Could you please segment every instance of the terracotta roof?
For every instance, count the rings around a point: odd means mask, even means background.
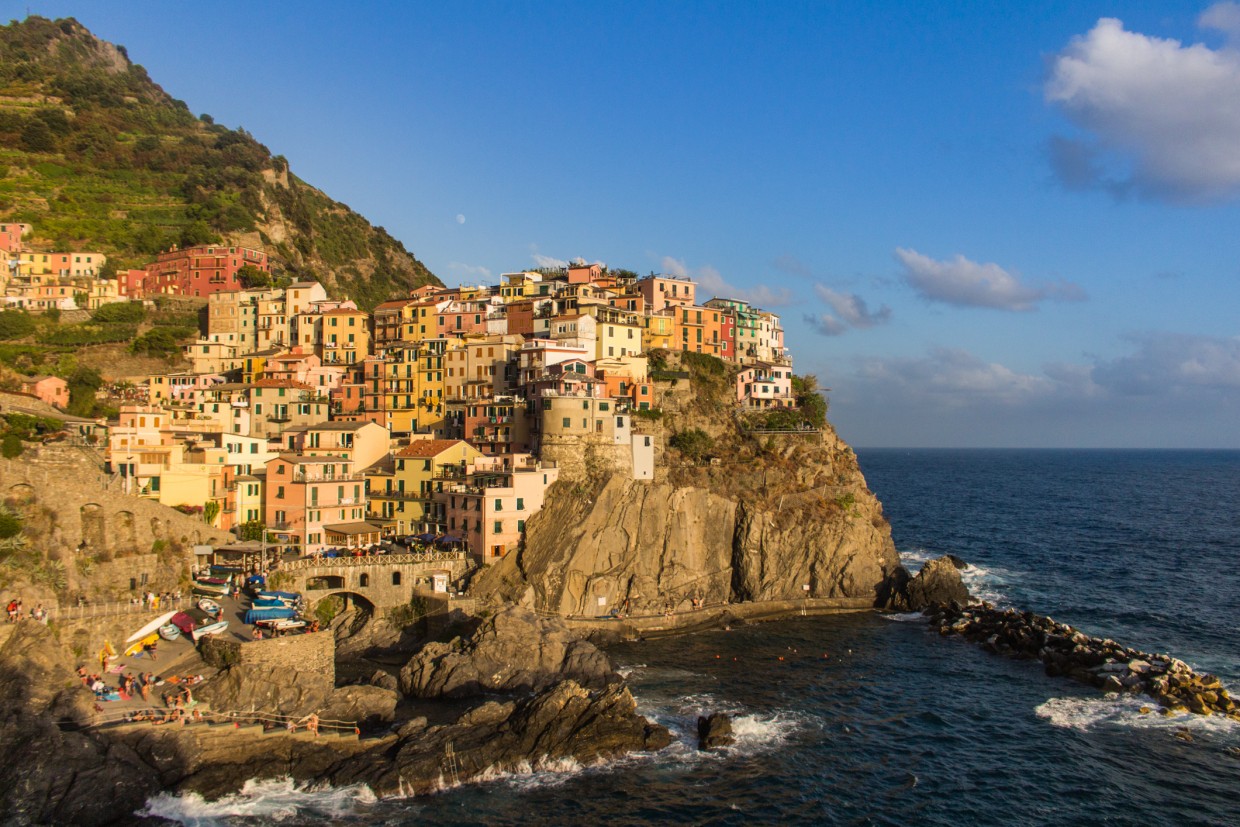
[[[293,380],[283,379],[272,379],[268,378],[252,383],[256,387],[279,387],[309,390],[314,390],[315,386],[306,383]]]
[[[396,452],[396,457],[418,457],[427,458],[434,457],[453,447],[465,442],[464,440],[452,439],[450,440],[422,440],[414,442],[409,446]]]

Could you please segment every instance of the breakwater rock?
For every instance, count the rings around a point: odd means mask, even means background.
[[[1067,676],[1106,692],[1145,693],[1156,699],[1168,714],[1179,711],[1205,715],[1220,714],[1240,721],[1240,709],[1217,677],[1196,672],[1184,662],[1166,654],[1148,653],[1124,646],[1112,640],[1092,636],[1047,617],[1014,609],[1001,609],[985,602],[968,606],[958,603],[940,604],[925,611],[941,635],[959,635],[993,652],[1011,657],[1041,660],[1048,676]]]

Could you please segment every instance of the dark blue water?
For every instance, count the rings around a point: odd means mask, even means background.
[[[1065,680],[1046,678],[1035,664],[1004,660],[956,639],[939,639],[921,621],[862,614],[772,623],[614,648],[645,711],[685,735],[667,752],[605,768],[557,768],[494,781],[415,801],[373,802],[353,790],[303,795],[268,784],[225,806],[182,801],[182,811],[206,815],[249,812],[231,823],[254,823],[279,816],[291,824],[326,816],[356,824],[575,824],[1130,825],[1240,824],[1240,761],[1227,750],[1240,746],[1240,726],[1218,719],[1142,715],[1139,700],[1109,698]],[[1240,613],[1240,452],[916,451],[858,451],[868,482],[884,503],[898,547],[914,563],[947,551],[971,561],[970,585],[989,598],[1026,607],[1139,648],[1168,651],[1240,688],[1240,654],[1233,640]],[[700,755],[687,743],[697,713],[722,709],[737,715],[738,745],[721,755]]]

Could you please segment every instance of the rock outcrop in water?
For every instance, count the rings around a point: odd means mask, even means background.
[[[619,680],[606,655],[591,643],[577,638],[560,619],[537,616],[527,609],[513,607],[502,610],[483,622],[468,640],[457,638],[448,643],[429,643],[410,660],[400,672],[400,688],[408,695],[418,698],[464,698],[494,692],[520,692],[539,691],[561,680],[570,679],[587,688],[599,689]]]
[[[896,611],[920,611],[937,604],[968,603],[971,597],[960,576],[960,571],[967,564],[953,555],[946,555],[926,562],[916,576],[911,576],[901,565],[880,590],[879,603],[884,608]]]
[[[562,681],[532,697],[520,701],[490,702],[474,709],[449,726],[427,727],[425,719],[415,719],[401,728],[398,740],[383,750],[373,750],[343,764],[328,776],[333,784],[367,783],[378,795],[403,795],[428,793],[487,774],[521,771],[571,761],[586,765],[633,752],[659,750],[672,742],[668,729],[649,722],[636,713],[636,704],[627,687],[617,686],[593,694],[572,681]]]
[[[1165,654],[1153,654],[1126,647],[1112,640],[1094,637],[1047,617],[1014,609],[1000,609],[986,602],[964,608],[957,603],[937,606],[928,612],[931,624],[943,635],[957,635],[981,644],[990,651],[1011,657],[1041,660],[1049,676],[1067,676],[1106,692],[1146,693],[1156,699],[1167,712],[1185,711],[1204,715],[1221,714],[1240,721],[1240,709],[1216,676],[1198,674],[1185,663]]]

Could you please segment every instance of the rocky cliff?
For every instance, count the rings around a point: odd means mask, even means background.
[[[724,412],[699,409],[689,402],[669,424],[659,424],[659,438],[694,427],[711,434],[715,456],[690,462],[674,449],[661,451],[664,461],[653,481],[636,481],[620,472],[565,479],[553,485],[543,509],[528,522],[525,545],[478,578],[473,589],[482,598],[496,598],[566,615],[594,616],[616,611],[636,616],[724,603],[812,598],[877,598],[882,586],[900,565],[880,503],[866,485],[854,455],[827,424],[820,432],[768,435],[745,432]]]

